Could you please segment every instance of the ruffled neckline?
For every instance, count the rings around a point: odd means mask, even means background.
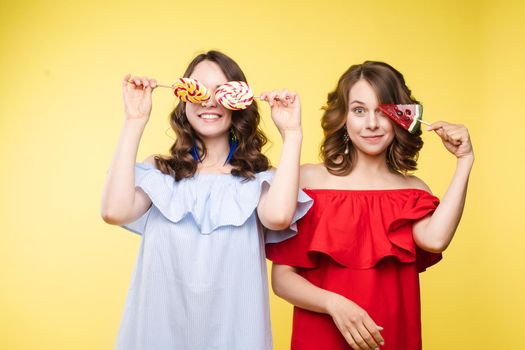
[[[256,211],[260,197],[266,186],[270,186],[275,174],[273,169],[257,173],[253,179],[244,178],[225,173],[216,173],[198,172],[192,177],[176,181],[173,176],[163,173],[150,163],[136,163],[135,168],[135,185],[141,188],[149,197],[156,209],[167,219],[173,223],[177,223],[187,217],[191,217],[201,233],[207,235],[222,227],[229,226],[242,226]],[[298,210],[290,228],[295,231],[295,222],[307,212],[313,202],[302,190],[298,198]]]
[[[439,199],[425,190],[412,188],[368,190],[312,189],[305,188],[304,192],[314,199],[314,206],[298,224],[299,232],[297,236],[287,241],[267,247],[267,256],[276,263],[306,268],[314,268],[318,266],[321,254],[327,256],[340,265],[356,269],[371,269],[380,261],[387,257],[393,257],[403,263],[416,263],[419,271],[423,271],[441,259],[441,254],[435,254],[424,251],[417,247],[413,238],[412,226],[414,222],[432,213],[439,203]]]

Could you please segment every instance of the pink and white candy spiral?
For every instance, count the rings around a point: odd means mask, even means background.
[[[223,106],[231,110],[239,110],[246,109],[253,101],[254,96],[252,91],[248,84],[244,82],[240,81],[234,81],[223,84],[215,91],[215,99]]]

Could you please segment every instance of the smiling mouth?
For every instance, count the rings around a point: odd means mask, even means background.
[[[222,118],[222,116],[217,114],[212,114],[204,113],[199,115],[199,118],[207,120],[213,120]]]
[[[375,135],[373,136],[362,136],[365,141],[365,142],[370,143],[374,143],[372,144],[379,143],[384,135]]]

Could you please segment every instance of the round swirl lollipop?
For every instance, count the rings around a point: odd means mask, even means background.
[[[248,84],[244,82],[240,81],[232,81],[222,85],[216,90],[215,95],[216,100],[223,106],[231,110],[237,110],[246,109],[253,101],[254,96],[252,91]]]
[[[209,99],[210,95],[206,87],[202,85],[197,81],[193,79],[189,78],[180,78],[173,86],[175,96],[177,96],[182,102],[200,103]]]

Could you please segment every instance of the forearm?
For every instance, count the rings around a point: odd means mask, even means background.
[[[296,208],[299,184],[299,171],[302,136],[301,130],[296,130],[292,131],[285,131],[283,136],[284,140],[280,161],[275,174],[274,178],[266,196],[260,215],[265,218],[269,226],[276,225],[281,229],[289,226],[295,212]]]
[[[473,157],[458,159],[456,170],[449,186],[439,205],[426,226],[424,232],[421,236],[426,240],[430,250],[440,252],[446,249],[450,243],[454,235],[458,225],[461,219],[465,204],[469,177],[473,162]]]
[[[307,310],[320,313],[328,313],[328,305],[330,298],[335,294],[333,293],[318,287],[314,285],[301,276],[291,267],[283,265],[273,264],[272,267],[272,287],[275,294],[294,305]]]
[[[130,213],[133,206],[135,195],[135,190],[134,167],[136,161],[139,144],[145,126],[144,122],[136,120],[127,120],[122,129],[116,151],[108,172],[103,193],[101,210],[103,218],[116,219],[125,219]]]

